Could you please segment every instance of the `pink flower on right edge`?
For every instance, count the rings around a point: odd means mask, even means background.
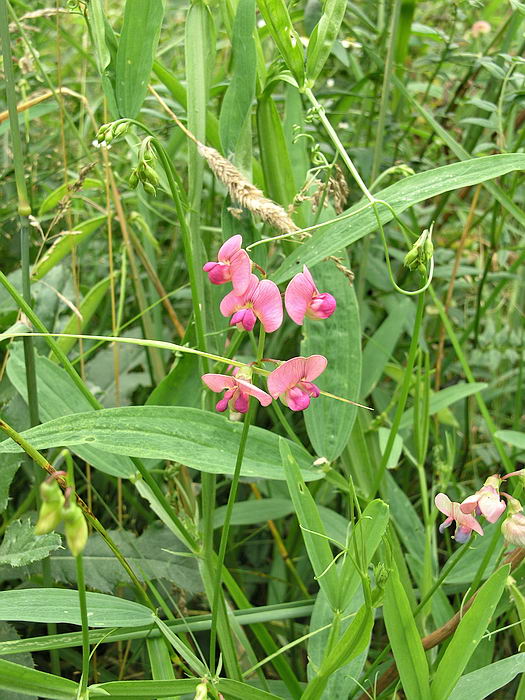
[[[299,325],[303,324],[305,316],[311,319],[325,319],[332,315],[336,307],[336,300],[330,293],[320,293],[317,288],[311,274],[306,265],[304,265],[303,272],[295,275],[288,285],[285,294],[285,306],[288,314],[293,321]]]
[[[251,268],[251,261],[246,251],[241,248],[242,244],[242,235],[234,235],[225,242],[218,251],[218,262],[210,261],[203,266],[203,270],[207,273],[210,281],[215,284],[219,285],[231,281],[234,288],[238,294],[243,294],[246,290],[250,282]]]
[[[307,358],[303,357],[293,358],[285,362],[268,375],[268,391],[274,399],[280,398],[292,411],[300,411],[305,409],[309,406],[311,399],[319,396],[321,390],[312,382],[325,370],[328,360],[322,355],[313,355]]]
[[[474,516],[464,513],[461,509],[459,503],[451,502],[447,495],[443,493],[438,493],[435,497],[435,505],[441,512],[447,516],[446,520],[438,527],[441,533],[455,521],[456,523],[456,528],[454,536],[457,542],[462,543],[466,542],[469,538],[473,530],[483,536],[483,529]]]

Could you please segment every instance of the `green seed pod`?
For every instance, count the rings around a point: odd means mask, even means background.
[[[113,138],[116,138],[124,134],[128,131],[129,127],[129,122],[122,122],[115,127],[113,135]]]
[[[107,137],[106,135],[109,131],[111,127],[110,123],[101,126],[97,133],[96,138],[97,143],[101,143],[104,141],[108,142],[107,141]]]
[[[40,508],[38,520],[35,526],[34,531],[35,535],[40,535],[47,534],[55,530],[60,523],[63,515],[62,503],[58,502],[43,502]],[[64,500],[62,496],[62,502]]]
[[[62,505],[64,502],[64,497],[62,491],[59,486],[55,478],[42,482],[40,486],[40,492],[43,503],[59,503]]]
[[[159,185],[160,183],[159,177],[154,169],[145,163],[142,164],[141,173],[146,180],[155,187]]]
[[[68,546],[74,556],[81,554],[85,547],[88,537],[88,527],[83,512],[75,502],[71,501],[68,508],[64,508],[63,513],[65,525],[65,533]]]
[[[156,188],[149,182],[143,182],[143,187],[146,193],[151,194],[151,195],[156,196]]]
[[[138,186],[139,180],[139,176],[136,169],[133,169],[130,174],[128,181],[130,188],[134,189]]]
[[[416,266],[418,262],[419,254],[419,249],[417,243],[407,254],[404,259],[404,266],[412,270]]]

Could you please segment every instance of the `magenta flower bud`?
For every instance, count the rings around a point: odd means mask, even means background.
[[[331,294],[319,292],[311,274],[305,264],[302,273],[298,273],[290,282],[285,292],[285,306],[288,314],[293,321],[299,325],[303,324],[305,316],[313,320],[325,319],[332,315],[336,307],[336,300]]]
[[[492,523],[496,522],[505,510],[506,506],[505,502],[500,499],[499,492],[499,487],[501,480],[498,475],[487,477],[483,487],[474,494],[463,501],[460,506],[461,511],[468,514],[483,515],[488,522]]]
[[[242,244],[242,236],[236,235],[227,240],[221,247],[218,252],[218,262],[208,262],[203,266],[203,270],[207,273],[209,278],[212,283],[220,285],[231,281],[237,294],[243,294],[246,290],[250,282],[251,270],[252,263],[246,251],[241,248]]]
[[[525,515],[521,512],[511,514],[502,524],[501,530],[507,544],[514,545],[521,547],[525,547]]]
[[[328,361],[323,355],[314,355],[307,358],[301,357],[292,358],[281,365],[268,376],[268,391],[274,399],[280,398],[292,411],[302,411],[309,407],[311,398],[317,398],[320,394],[320,389],[312,382],[325,370]]]
[[[251,274],[248,286],[243,294],[239,294],[235,288],[225,296],[221,302],[220,309],[222,315],[226,317],[231,316],[230,325],[236,325],[241,330],[252,330],[258,318],[266,332],[273,332],[279,328],[283,319],[283,313],[281,296],[278,287],[270,280],[259,280],[256,275]]]
[[[249,396],[252,396],[260,402],[262,406],[267,406],[272,402],[272,398],[269,394],[243,379],[227,375],[217,374],[206,374],[202,376],[203,382],[213,391],[217,393],[225,391],[223,398],[218,401],[215,408],[219,412],[224,412],[228,407],[240,413],[247,413],[249,405]]]

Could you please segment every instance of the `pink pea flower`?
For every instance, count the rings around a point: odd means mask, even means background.
[[[246,413],[249,406],[249,396],[252,396],[260,402],[262,406],[267,406],[272,402],[272,398],[269,394],[243,379],[227,375],[207,373],[201,377],[204,383],[213,391],[217,393],[225,391],[223,398],[218,401],[216,405],[216,410],[223,413],[229,405],[231,409],[241,413]]]
[[[474,38],[477,38],[478,36],[490,33],[491,29],[492,29],[491,24],[484,20],[477,20],[471,27],[471,33]]]
[[[336,300],[331,294],[325,293],[319,293],[311,274],[306,265],[304,265],[303,272],[295,275],[288,285],[285,294],[285,304],[288,314],[293,321],[299,325],[303,324],[305,316],[311,319],[325,319],[332,315],[336,307]]]
[[[230,325],[236,325],[241,330],[251,331],[259,318],[266,332],[273,332],[279,328],[283,319],[283,313],[281,295],[275,283],[269,280],[260,280],[252,273],[247,288],[241,295],[235,288],[225,296],[221,302],[220,309],[222,315],[226,317],[231,316]]]
[[[327,359],[321,355],[313,355],[307,358],[303,357],[293,358],[285,362],[268,375],[268,391],[274,399],[280,398],[292,411],[300,411],[305,409],[309,406],[311,399],[319,396],[321,390],[312,382],[326,369]]]
[[[516,499],[506,494],[508,501],[509,515],[502,524],[501,528],[506,544],[516,545],[520,547],[525,547],[525,517],[521,503]]]
[[[497,521],[506,508],[506,504],[500,499],[499,492],[499,487],[501,480],[498,475],[487,477],[483,487],[474,494],[466,499],[460,504],[460,508],[463,513],[479,515],[482,514],[488,522],[493,523]]]
[[[218,251],[218,262],[208,262],[203,266],[203,270],[208,273],[209,280],[213,283],[219,285],[231,281],[236,292],[240,294],[244,293],[250,282],[251,268],[251,261],[246,251],[241,249],[242,243],[242,235],[234,235],[225,242]]]
[[[463,543],[468,540],[473,529],[478,534],[483,535],[483,529],[477,521],[474,516],[464,513],[461,509],[459,503],[451,502],[447,495],[443,493],[440,493],[435,496],[435,504],[438,509],[447,516],[446,520],[440,525],[439,530],[441,533],[455,521],[456,523],[456,529],[454,537],[459,543]]]

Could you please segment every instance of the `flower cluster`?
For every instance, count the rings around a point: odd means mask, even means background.
[[[35,526],[35,535],[41,535],[46,534],[56,529],[60,523],[64,520],[64,529],[68,546],[74,556],[78,556],[84,550],[88,537],[88,527],[83,512],[77,504],[71,488],[67,488],[64,496],[56,480],[55,476],[61,476],[65,472],[56,472],[55,475],[49,477],[40,485],[41,503],[38,520]]]
[[[230,325],[251,332],[258,320],[267,334],[276,331],[283,323],[283,304],[280,291],[275,283],[267,279],[259,279],[252,269],[254,266],[248,254],[242,247],[242,236],[236,235],[226,241],[219,250],[216,261],[207,262],[203,268],[212,283],[219,285],[231,282],[232,290],[221,300],[220,311],[224,317],[230,317]],[[218,374],[204,374],[201,380],[215,393],[224,392],[223,398],[216,403],[216,410],[222,412],[228,408],[244,414],[248,409],[250,395],[266,406],[278,398],[293,411],[301,411],[309,406],[311,399],[319,396],[321,390],[312,382],[326,369],[327,359],[320,355],[314,355],[308,358],[296,357],[284,362],[268,375],[268,393],[251,384],[251,368],[238,369],[234,376]],[[308,268],[304,266],[303,270],[290,281],[284,295],[285,308],[290,318],[300,326],[306,318],[321,320],[332,315],[336,307],[336,300],[331,294],[319,292]]]
[[[462,544],[467,541],[473,530],[483,536],[483,530],[476,518],[482,515],[490,523],[495,523],[507,509],[507,517],[501,527],[506,543],[525,547],[525,516],[521,502],[504,492],[500,492],[500,487],[502,482],[512,476],[524,476],[524,470],[502,476],[494,475],[488,477],[481,489],[465,499],[461,503],[453,502],[443,493],[436,494],[435,505],[447,518],[438,528],[441,533],[455,521],[456,527],[454,539]],[[500,497],[504,496],[508,502],[508,506]]]

